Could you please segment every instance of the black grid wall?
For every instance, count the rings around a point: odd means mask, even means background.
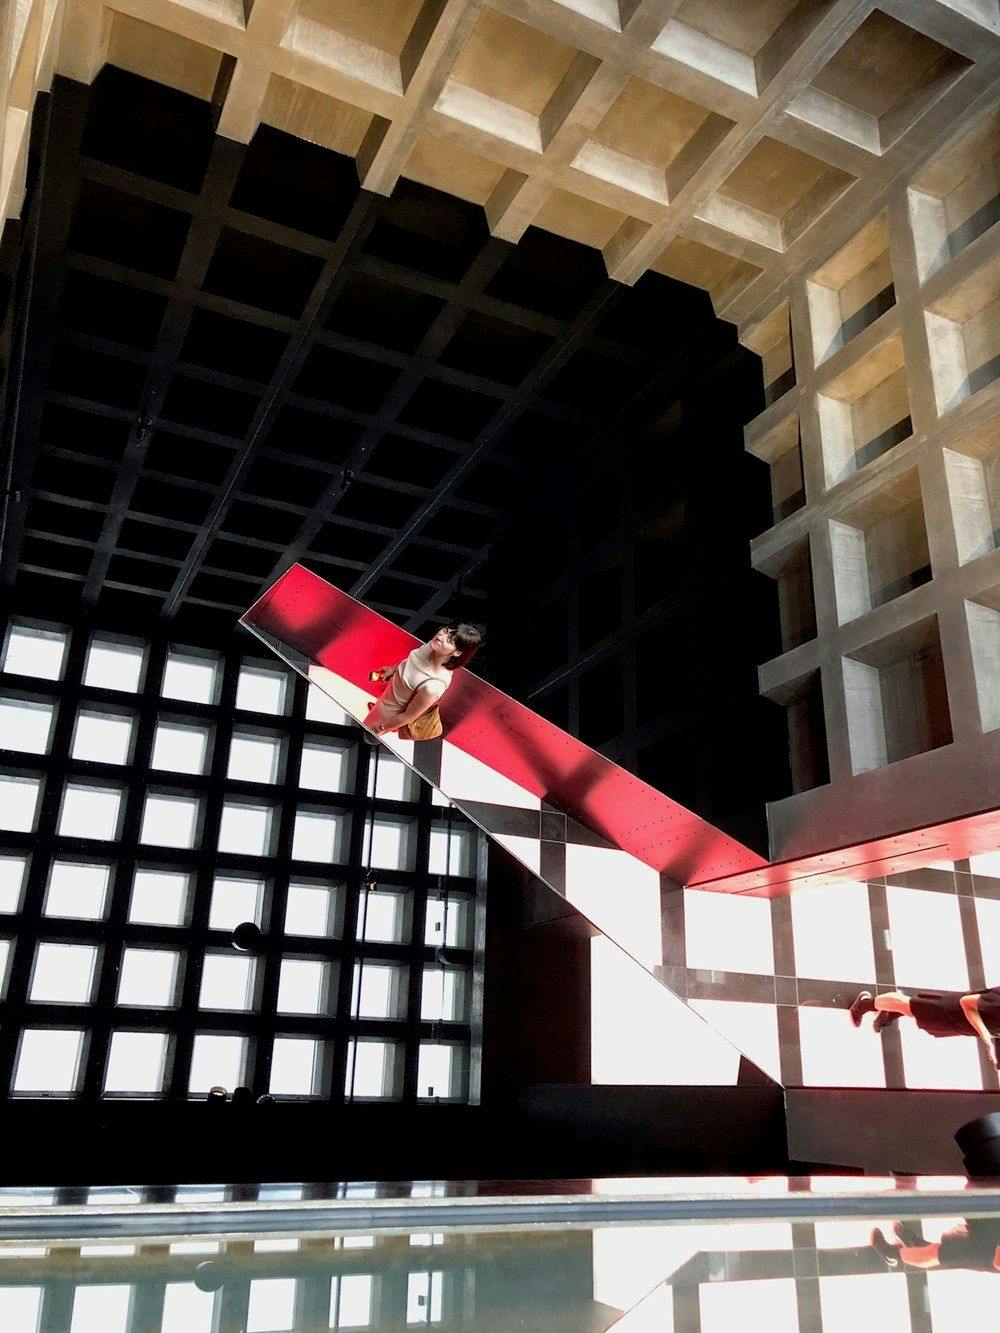
[[[478,833],[394,758],[363,743],[359,729],[319,691],[249,650],[223,652],[153,636],[146,639],[12,618],[6,628],[0,665],[0,1095],[95,1099],[102,1096],[182,1099],[204,1096],[213,1085],[308,1100],[475,1101],[478,1097],[476,1013],[481,970],[475,944],[485,888],[485,863]],[[248,951],[233,946],[233,930],[248,921],[261,929]]]

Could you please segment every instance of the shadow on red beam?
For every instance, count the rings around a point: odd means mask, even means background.
[[[764,858],[467,670],[458,672],[441,705],[446,741],[603,837],[617,847],[680,884],[696,881],[718,881],[768,867]],[[400,661],[420,641],[297,563],[252,606],[241,623],[288,645],[315,664],[368,692],[370,670]]]

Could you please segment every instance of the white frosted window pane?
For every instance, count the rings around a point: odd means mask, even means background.
[[[335,792],[350,792],[353,788],[354,749],[350,746],[315,742],[306,742],[303,746],[298,786],[305,789]]]
[[[0,747],[10,750],[43,755],[48,752],[55,707],[51,704],[9,699],[0,699]]]
[[[123,951],[116,1004],[161,1008],[174,1006],[176,1002],[176,985],[180,954],[171,950],[140,948],[127,948]]]
[[[33,832],[41,788],[41,779],[11,775],[0,774],[0,827],[9,831],[26,832]]]
[[[396,1094],[397,1047],[393,1044],[374,1040],[349,1041],[345,1089],[348,1095],[352,1095],[353,1082],[353,1097],[390,1098]]]
[[[54,943],[40,943],[37,948],[28,999],[36,1002],[82,1004],[91,1001],[97,960],[97,949],[91,946]]]
[[[993,878],[1000,878],[1000,850],[972,855],[969,859],[971,873],[982,877]]]
[[[426,1021],[441,1021],[462,1022],[466,1020],[466,1005],[469,975],[463,968],[434,968],[428,967],[424,969],[421,996],[421,1018]]]
[[[70,1333],[92,1333],[99,1329],[103,1333],[126,1333],[132,1290],[128,1285],[103,1285],[97,1286],[77,1286],[74,1295]]]
[[[418,1098],[426,1099],[439,1098],[453,1098],[461,1096],[465,1057],[465,1048],[452,1044],[420,1043],[418,1059],[417,1090]]]
[[[269,1091],[274,1094],[294,1096],[311,1096],[319,1092],[319,1064],[320,1042],[311,1039],[276,1037],[273,1044]]]
[[[256,968],[256,959],[236,954],[206,954],[204,959],[199,1003],[202,1008],[241,1011],[251,1009]]]
[[[165,1289],[161,1333],[212,1333],[218,1292],[201,1292],[194,1283],[180,1283],[167,1283]]]
[[[61,680],[67,641],[65,632],[41,629],[20,625],[13,625],[8,633],[2,666],[5,672],[49,680]]]
[[[208,752],[209,732],[207,728],[170,722],[160,721],[156,728],[151,763],[153,769],[199,775],[205,772]]]
[[[685,932],[687,964],[689,968],[760,974],[774,974],[770,900],[693,890],[684,893]]]
[[[611,941],[599,936],[591,939],[591,1081],[596,1084],[734,1085],[737,1080],[741,1053]],[[669,1033],[669,1039],[650,1043],[648,1032]]]
[[[690,1005],[717,1031],[740,1050],[752,1063],[779,1083],[781,1079],[777,1011],[776,1005],[761,1003],[706,1000],[690,1000]]]
[[[66,1093],[76,1091],[84,1036],[83,1031],[59,1029],[26,1029],[22,1034],[12,1090],[19,1093],[47,1092]]]
[[[163,794],[147,794],[144,806],[140,841],[145,844],[187,849],[194,847],[197,836],[199,817],[199,801],[195,798]]]
[[[795,1279],[776,1279],[702,1283],[698,1288],[701,1318],[701,1333],[730,1333],[739,1328],[767,1330],[767,1333],[799,1333]]]
[[[265,885],[263,881],[234,877],[218,876],[213,884],[209,921],[209,928],[230,931],[243,922],[261,923]]]
[[[219,839],[219,850],[257,856],[264,856],[270,853],[273,807],[231,802],[226,801],[223,809]]]
[[[28,860],[26,856],[0,854],[0,913],[13,913],[19,910],[22,894],[27,875]],[[4,789],[0,786],[0,800],[4,799]]]
[[[246,1041],[244,1037],[202,1033],[195,1036],[193,1047],[189,1089],[192,1094],[206,1093],[214,1086],[221,1086],[230,1091],[242,1084],[246,1058]]]
[[[79,713],[75,726],[72,747],[72,757],[76,759],[123,765],[129,762],[133,724],[131,717],[85,710]]]
[[[294,1327],[294,1314],[296,1283],[295,1279],[277,1278],[251,1280],[250,1285],[246,1333],[284,1333]]]
[[[368,963],[355,965],[352,1001],[352,1013],[361,1018],[394,1019],[402,1017],[405,1006],[405,969],[400,966]]]
[[[971,1026],[969,1039],[937,1039],[917,1028],[915,1024],[905,1019],[899,1025],[902,1047],[905,1085],[910,1088],[969,1090],[981,1090],[983,1086],[978,1056],[979,1039],[973,1034]]]
[[[104,1091],[115,1093],[156,1093],[162,1091],[168,1039],[167,1034],[160,1032],[119,1032],[112,1033]]]
[[[891,943],[896,984],[904,988],[928,988],[961,991],[968,990],[969,980],[957,897],[924,890],[916,890],[889,885],[886,890]]]
[[[442,945],[458,948],[471,948],[472,911],[470,902],[463,898],[429,898],[427,902],[425,925],[425,943],[433,946]]]
[[[474,844],[472,830],[465,828],[452,830],[449,849],[449,840],[446,828],[432,828],[430,836],[428,867],[430,873],[468,876],[473,873],[472,853]]]
[[[186,919],[189,884],[189,876],[180,872],[139,869],[135,876],[129,913],[129,920],[136,923],[175,926],[183,925]]]
[[[885,1075],[880,1036],[873,1033],[871,1024],[866,1023],[859,1029],[854,1028],[847,1009],[799,1007],[799,1018],[803,1082],[805,1086],[860,1087],[885,1087]]]
[[[855,1333],[864,1328],[891,1330],[906,1333],[911,1328],[906,1277],[901,1273],[877,1273],[819,1278],[819,1288],[823,1333]]]
[[[215,702],[218,671],[218,661],[213,658],[208,658],[171,651],[167,656],[161,693],[165,697],[199,703],[210,704]]]
[[[440,1323],[442,1319],[443,1293],[443,1272],[420,1272],[408,1274],[407,1287],[407,1324],[433,1324]]]
[[[236,709],[279,715],[285,711],[288,677],[284,671],[261,667],[243,666],[240,672],[237,691]]]
[[[139,688],[142,678],[145,650],[142,646],[100,640],[95,638],[91,642],[88,649],[83,680],[85,685],[136,693]]]
[[[280,776],[281,760],[281,742],[276,738],[245,733],[232,735],[227,775],[230,779],[271,784],[277,782]]]
[[[976,916],[985,972],[986,985],[991,988],[1000,985],[1000,900],[976,898],[975,903]]]
[[[790,896],[796,972],[799,976],[831,980],[872,981],[875,975],[869,900],[867,883],[844,882],[800,889]]]
[[[374,1286],[373,1276],[365,1274],[348,1274],[332,1280],[331,1293],[331,1327],[342,1329],[367,1328],[372,1326]]]
[[[37,1333],[42,1297],[42,1288],[38,1286],[7,1286],[0,1289],[0,1327],[20,1333]],[[10,1254],[11,1250],[7,1247],[5,1254]]]
[[[349,725],[352,720],[347,713],[336,704],[332,699],[316,686],[310,686],[307,691],[305,716],[307,720],[340,725]]]
[[[369,942],[403,943],[406,932],[405,914],[406,900],[403,894],[380,890],[371,892],[363,891],[359,905],[358,928],[358,937]]]
[[[44,907],[45,914],[65,918],[98,920],[104,916],[111,876],[111,866],[106,864],[84,864],[55,860],[51,865]]]
[[[648,968],[663,964],[660,877],[654,869],[617,850],[570,843],[566,845],[566,899],[588,919],[635,959]],[[520,839],[521,844],[529,844],[535,857],[541,844],[535,839]],[[515,845],[514,854],[520,856],[521,850]],[[503,839],[509,845],[513,840]]]
[[[369,822],[366,832],[366,847],[370,848],[369,859],[371,867],[401,870],[413,870],[415,850],[415,835],[416,825],[414,820],[395,820],[382,817]]]
[[[345,814],[299,809],[295,815],[292,855],[296,860],[326,863],[338,862],[346,859],[350,817]]]
[[[292,959],[286,958],[281,961],[277,1006],[278,1012],[316,1015],[327,1011],[329,1001],[329,964],[320,960]]]
[[[412,801],[418,799],[419,789],[419,778],[403,763],[379,750],[377,769],[377,791],[375,790],[376,780],[374,760],[369,766],[367,788],[369,797],[376,795],[379,799]]]
[[[291,882],[289,886],[286,907],[285,932],[290,935],[325,937],[334,935],[336,926],[335,915],[336,897],[334,888],[325,886]]]
[[[970,1313],[995,1309],[1000,1278],[996,1273],[953,1270],[926,1273],[932,1333],[973,1333],[977,1320],[975,1314],[970,1320]]]
[[[66,786],[59,820],[58,831],[60,835],[90,838],[101,840],[112,840],[117,837],[122,803],[122,791],[117,788],[92,786],[70,782]]]

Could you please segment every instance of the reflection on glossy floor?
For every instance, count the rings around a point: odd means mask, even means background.
[[[168,1189],[0,1190],[0,1328],[17,1333],[145,1333],[290,1333],[294,1330],[410,1328],[596,1333],[607,1329],[718,1333],[749,1327],[775,1333],[944,1333],[993,1328],[1000,1289],[1000,1190],[970,1186],[964,1178],[822,1178],[807,1180],[678,1179],[475,1185],[177,1187]],[[874,1227],[885,1237],[882,1254],[871,1244]]]

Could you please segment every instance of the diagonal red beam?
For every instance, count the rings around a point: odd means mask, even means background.
[[[833,879],[866,879],[919,867],[935,860],[955,860],[1000,847],[1000,809],[986,809],[964,817],[890,833],[858,844],[826,848],[783,862],[770,862],[470,672],[462,670],[449,690],[442,708],[449,742],[681,885],[710,891],[769,896]],[[259,599],[241,620],[247,626],[270,635],[365,690],[371,668],[401,660],[419,640],[300,565],[295,565]]]
[[[679,884],[736,875],[768,866],[764,858],[467,670],[457,676],[441,706],[448,742],[565,813]],[[400,660],[420,641],[299,564],[280,578],[242,618],[244,624],[279,640],[357,686],[367,689],[370,669]]]

